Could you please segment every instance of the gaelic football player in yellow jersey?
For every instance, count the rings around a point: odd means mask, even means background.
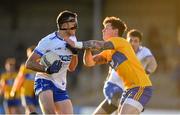
[[[20,95],[20,91],[16,91],[14,96],[12,97],[10,96],[10,92],[14,81],[16,76],[17,76],[17,73],[15,69],[16,60],[13,58],[8,58],[7,60],[6,58],[5,66],[6,72],[1,75],[1,79],[0,83],[1,87],[0,90],[1,92],[4,96],[4,100],[3,105],[4,103],[5,113],[8,114],[20,114],[21,112],[22,107],[21,104]]]
[[[104,27],[102,31],[103,35],[103,39],[104,41],[91,40],[82,42],[72,42],[71,40],[67,40],[68,43],[72,46],[81,49],[86,49],[84,55],[84,64],[87,66],[94,66],[97,64],[109,64],[118,74],[121,78],[124,84],[125,88],[125,90],[120,102],[119,109],[119,113],[122,114],[140,114],[144,107],[147,103],[151,97],[152,93],[152,85],[150,80],[148,76],[145,72],[140,62],[137,58],[130,43],[125,40],[122,36],[124,32],[126,29],[126,25],[119,18],[113,17],[106,17],[103,23]],[[100,50],[105,50],[98,54],[96,55],[92,55],[91,49],[92,51],[93,49]]]
[[[24,64],[22,64],[19,71],[17,76],[13,85],[13,87],[11,91],[11,93],[12,97],[17,90],[21,90],[21,93],[23,105],[25,107],[25,111],[27,115],[28,114],[31,113],[36,112],[36,106],[38,105],[38,101],[35,95],[34,90],[34,80],[36,72],[33,71],[26,68]],[[27,57],[29,57],[34,49],[35,47],[36,46],[32,46],[28,48],[27,47],[26,54],[27,52]]]
[[[110,69],[107,78],[104,84],[103,91],[105,98],[99,105],[96,109],[93,114],[110,114],[117,110],[118,109],[119,101],[116,100],[120,100],[121,96],[122,92],[123,94],[124,87],[122,83],[122,81],[115,71],[111,68]],[[136,55],[140,61],[144,68],[146,72],[146,73],[151,75],[156,69],[157,67],[157,63],[155,58],[149,49],[141,44],[142,43],[143,35],[140,31],[136,29],[131,29],[133,30],[128,31],[127,35],[127,39],[129,43],[130,43],[136,54]]]

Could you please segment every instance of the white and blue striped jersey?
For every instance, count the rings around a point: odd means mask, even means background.
[[[146,68],[147,64],[145,61],[145,58],[149,56],[153,56],[151,52],[148,48],[141,46],[139,46],[139,48],[136,54],[136,55],[141,62],[144,68]],[[119,86],[123,89],[124,89],[124,85],[123,85],[122,81],[115,71],[115,70],[112,69],[112,70],[109,77],[108,78],[106,82],[110,82],[115,84]]]
[[[56,73],[49,75],[45,73],[39,72],[37,72],[35,79],[36,80],[40,78],[52,81],[56,87],[57,87],[63,90],[66,90],[66,86],[67,82],[66,80],[67,72],[72,56],[72,52],[68,49],[66,47],[66,41],[62,40],[64,39],[60,37],[57,35],[57,32],[53,32],[40,40],[34,51],[35,52],[40,55],[43,56],[46,52],[51,51],[52,51],[58,54],[62,61],[62,67],[58,73]],[[71,36],[70,39],[74,41],[78,41],[77,40],[75,36]]]
[[[117,73],[114,69],[110,69],[110,71],[109,69],[110,73],[106,82],[105,81],[105,85],[107,82],[110,82],[117,85],[123,89],[124,89],[124,87],[123,83],[121,79]]]
[[[147,48],[143,46],[139,46],[139,48],[136,54],[136,55],[141,62],[141,64],[142,64],[145,69],[147,65],[147,63],[145,62],[145,58],[151,56],[153,56],[150,50]]]

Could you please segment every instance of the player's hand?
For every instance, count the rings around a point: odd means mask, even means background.
[[[62,64],[61,60],[57,60],[53,62],[53,64],[46,69],[46,73],[51,74],[59,72],[60,68],[61,70]]]
[[[11,91],[10,94],[11,97],[15,97],[15,92],[13,91]]]
[[[77,48],[73,48],[72,46],[67,43],[66,46],[67,50],[68,48],[72,53],[76,55],[77,53],[78,55],[78,49]]]

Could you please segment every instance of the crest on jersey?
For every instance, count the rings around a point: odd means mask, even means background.
[[[115,52],[112,56],[112,61],[109,63],[112,68],[115,69],[121,64],[125,61],[127,60],[127,58],[123,53],[119,52]]]

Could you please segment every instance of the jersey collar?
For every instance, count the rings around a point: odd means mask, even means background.
[[[65,40],[63,39],[59,36],[57,31],[56,30],[55,34],[57,38],[63,41]]]

